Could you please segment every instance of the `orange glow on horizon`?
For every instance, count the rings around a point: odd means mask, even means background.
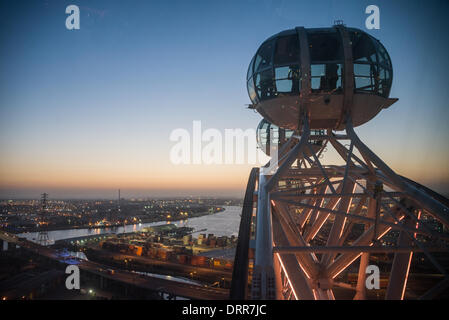
[[[85,190],[102,189],[115,189],[119,187],[123,189],[134,190],[207,190],[244,191],[247,181],[251,166],[243,165],[182,165],[178,166],[170,164],[137,167],[113,168],[107,165],[81,165],[77,166],[41,165],[31,165],[19,164],[6,166],[0,163],[0,188],[7,189],[24,189],[31,188],[42,189],[49,188]]]

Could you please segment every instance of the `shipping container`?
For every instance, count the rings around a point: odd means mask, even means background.
[[[198,256],[198,266],[206,266],[207,262],[208,262],[207,257],[203,256]]]
[[[140,246],[135,246],[134,251],[136,255],[141,256],[142,254],[142,247]]]
[[[187,261],[186,256],[187,255],[178,254],[177,257],[178,263],[182,264],[186,264]]]

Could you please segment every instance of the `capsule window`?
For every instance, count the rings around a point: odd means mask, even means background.
[[[354,75],[357,76],[371,77],[373,72],[372,71],[373,68],[372,65],[368,64],[362,64],[354,63]]]
[[[294,131],[292,130],[286,130],[268,122],[267,120],[263,119],[259,124],[257,130],[256,137],[258,145],[266,154],[270,154],[270,146],[281,146],[293,135]]]
[[[294,35],[279,37],[276,42],[276,46],[274,58],[274,64],[277,65],[287,64],[294,63],[298,63],[299,59],[299,40],[296,32]]]
[[[324,64],[311,64],[311,86],[312,92],[322,92],[331,93],[340,92],[342,89],[342,78],[341,74],[342,70],[342,64],[336,63],[328,63]]]
[[[254,85],[254,79],[251,77],[248,81],[247,85],[248,91],[249,96],[252,103],[256,104],[257,102],[257,96]]]
[[[312,92],[319,93],[338,93],[342,91],[342,68],[344,57],[342,42],[340,34],[335,30],[323,32],[311,31],[307,32],[311,64],[311,86]]]
[[[269,138],[270,132],[269,130],[271,125],[269,122],[264,119],[264,120],[261,121],[257,130],[257,141],[260,148],[266,153],[268,153],[267,150],[267,143]]]
[[[247,75],[247,81],[253,74],[253,69],[254,61],[255,57],[253,57],[248,68]]]
[[[378,48],[379,63],[387,68],[391,69],[391,62],[386,51],[384,47],[379,41],[375,40],[376,42],[377,50]]]
[[[298,94],[300,90],[300,78],[299,73],[300,73],[298,64],[297,65],[289,66],[279,67],[275,68],[275,79],[276,89],[277,93],[294,93]]]
[[[269,125],[267,122],[262,128],[260,131],[260,140],[261,144],[266,145],[267,143],[269,132],[268,133]]]
[[[355,84],[356,90],[362,91],[366,91],[370,92],[373,91],[374,88],[372,78],[368,77],[361,77],[355,76]]]
[[[274,42],[270,41],[263,44],[258,51],[255,58],[254,71],[258,72],[265,69],[271,65],[273,50],[273,43]]]
[[[355,92],[374,93],[386,97],[389,95],[389,91],[391,87],[391,62],[385,49],[379,41],[368,35],[360,31],[353,30],[350,33],[354,65],[354,74]]]
[[[389,95],[389,91],[391,86],[391,71],[388,69],[381,67],[379,67],[379,94],[386,97]]]
[[[352,49],[353,61],[356,62],[377,63],[376,48],[371,38],[367,35],[363,33],[359,32],[354,32],[350,34],[352,45]]]
[[[255,75],[255,80],[256,91],[260,100],[264,100],[275,96],[275,90],[273,82],[272,68],[267,70],[263,71]]]
[[[330,32],[308,32],[308,38],[309,48],[311,63],[328,62],[342,62],[344,59],[343,49],[341,39],[339,34],[335,30]]]

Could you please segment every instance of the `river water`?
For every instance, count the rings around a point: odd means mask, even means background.
[[[194,235],[201,233],[212,233],[218,236],[227,236],[238,235],[238,230],[240,222],[240,216],[242,208],[238,206],[224,206],[225,210],[219,213],[188,219],[168,222],[164,221],[149,223],[145,223],[122,226],[113,229],[109,228],[78,229],[56,230],[48,232],[50,243],[54,243],[54,241],[93,235],[100,234],[116,234],[136,232],[141,230],[146,227],[170,224],[174,224],[180,227],[184,226],[194,228]],[[31,241],[37,241],[38,236],[38,232],[30,232],[18,234],[19,237],[23,237]]]

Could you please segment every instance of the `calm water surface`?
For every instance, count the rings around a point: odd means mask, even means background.
[[[218,236],[237,236],[240,220],[240,216],[242,208],[238,206],[225,206],[225,211],[211,215],[182,220],[168,222],[164,221],[151,223],[145,223],[122,226],[113,229],[109,228],[85,229],[73,229],[49,231],[48,234],[50,242],[60,240],[80,237],[99,234],[114,234],[129,233],[139,231],[146,227],[170,224],[174,224],[180,227],[191,227],[195,229],[194,235],[201,233],[212,233]],[[38,236],[38,232],[31,232],[18,234],[19,237],[24,237],[31,241],[37,241]]]

